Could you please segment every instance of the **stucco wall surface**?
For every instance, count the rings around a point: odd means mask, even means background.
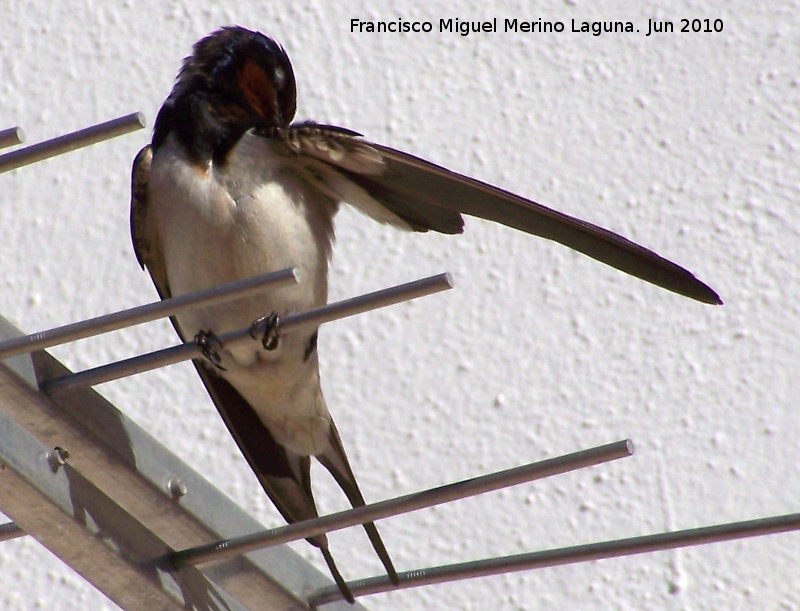
[[[293,61],[299,92],[298,116],[341,126],[614,230],[686,266],[718,290],[726,305],[703,306],[638,281],[552,243],[470,217],[462,237],[401,233],[345,208],[337,218],[337,244],[331,271],[332,300],[443,271],[455,275],[454,291],[323,327],[319,343],[324,389],[365,495],[371,501],[628,437],[637,444],[633,459],[385,521],[380,528],[400,570],[431,565],[800,511],[800,425],[797,376],[800,371],[799,54],[800,6],[797,2],[487,2],[254,2],[67,2],[6,0],[0,23],[0,127],[22,125],[31,143],[139,109],[152,121],[193,41],[222,25],[236,23],[263,31],[283,44]],[[134,154],[148,141],[150,129],[0,176],[0,312],[28,332],[151,301],[156,293],[134,259],[128,232],[129,170]],[[373,609],[800,609],[800,533],[528,572],[372,597],[363,602]],[[268,526],[282,523],[226,433],[188,364],[101,386],[104,394]],[[0,608],[111,609],[116,607],[33,541],[22,539],[0,545]],[[53,350],[76,370],[174,342],[165,323]],[[332,546],[347,577],[378,574],[379,566],[360,531],[332,535]],[[351,32],[351,19],[431,21],[433,33],[406,34]],[[680,24],[681,18],[722,20],[722,32],[646,34],[649,19]],[[439,19],[498,20],[500,32],[461,34],[438,31]],[[315,487],[322,512],[343,508],[346,502],[325,472],[314,468]],[[639,32],[600,34],[570,32],[574,21],[630,21]],[[562,33],[502,32],[505,19],[563,21]],[[318,552],[302,541],[294,548],[319,565]]]

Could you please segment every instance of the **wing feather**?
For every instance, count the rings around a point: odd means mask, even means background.
[[[134,250],[139,264],[149,272],[161,299],[169,298],[171,294],[169,289],[165,266],[156,225],[150,213],[148,191],[149,182],[153,153],[151,146],[147,144],[137,155],[133,164],[131,183],[130,227]],[[177,323],[173,320],[173,324],[177,329]]]
[[[287,128],[270,130],[265,136],[282,140],[292,153],[309,157],[332,166],[415,230],[422,231],[430,229],[445,233],[459,233],[463,227],[462,214],[483,218],[560,243],[615,268],[666,289],[708,304],[722,304],[716,292],[684,268],[613,232],[593,224],[559,212],[491,185],[457,173],[412,155],[368,141],[338,128],[305,123]]]

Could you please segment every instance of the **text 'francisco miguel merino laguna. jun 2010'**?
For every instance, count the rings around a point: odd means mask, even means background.
[[[443,18],[436,21],[411,21],[400,18],[388,21],[363,20],[356,18],[350,19],[350,33],[454,33],[465,37],[471,34],[504,33],[523,33],[536,34],[559,33],[581,33],[599,36],[606,34],[631,33],[643,33],[647,36],[665,33],[718,33],[723,31],[723,19],[704,17],[691,17],[672,20],[661,20],[647,19],[646,23],[638,25],[631,21],[599,21],[572,19],[567,21],[527,20],[494,17],[486,20],[464,20],[457,18]]]

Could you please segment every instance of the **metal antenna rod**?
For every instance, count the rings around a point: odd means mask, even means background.
[[[400,584],[395,586],[384,576],[348,582],[348,586],[354,597],[396,590],[500,574],[631,555],[779,533],[800,530],[800,514],[786,515],[691,529],[595,543],[502,557],[420,569],[399,573]],[[312,594],[308,599],[309,606],[314,607],[342,599],[339,588],[325,587]]]
[[[0,542],[10,540],[21,537],[26,536],[26,534],[19,525],[14,522],[9,522],[4,524],[0,525]]]
[[[320,307],[309,311],[285,315],[280,318],[278,329],[280,333],[286,333],[299,327],[309,325],[317,325],[449,289],[453,286],[452,277],[447,272],[438,275],[377,291]],[[199,355],[197,344],[191,342],[152,352],[43,382],[40,388],[50,394],[67,391],[74,388],[92,386],[194,358]],[[220,335],[219,339],[225,349],[254,340],[249,327]]]
[[[633,444],[629,439],[530,464],[391,499],[270,530],[239,537],[176,552],[162,561],[178,568],[189,565],[221,559],[251,551],[313,536],[449,502],[476,495],[629,456],[633,454]]]
[[[138,112],[92,126],[10,152],[0,156],[0,173],[2,173],[68,152],[143,128],[145,124],[145,119],[142,113]]]
[[[261,292],[269,288],[276,288],[298,282],[298,273],[294,268],[290,268],[244,280],[147,304],[32,334],[11,339],[0,343],[0,360],[24,353],[30,352],[147,322],[168,316],[172,316],[189,309],[211,305],[240,298]]]
[[[23,142],[25,138],[24,133],[21,127],[16,126],[6,129],[0,131],[0,148],[6,148],[4,147],[14,146]]]

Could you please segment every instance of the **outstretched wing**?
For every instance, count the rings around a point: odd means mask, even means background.
[[[498,188],[449,170],[409,154],[367,141],[349,130],[310,123],[300,123],[285,129],[277,128],[260,132],[266,137],[282,141],[290,153],[301,155],[320,164],[315,170],[343,200],[363,209],[368,214],[382,220],[374,211],[375,202],[403,223],[417,231],[433,230],[445,233],[460,233],[463,229],[462,213],[500,223],[562,244],[627,273],[666,289],[708,304],[722,304],[717,293],[687,270],[650,250],[606,229],[556,211]],[[337,185],[331,171],[351,184],[348,190],[367,193],[370,198],[356,197],[345,199],[348,189]]]

